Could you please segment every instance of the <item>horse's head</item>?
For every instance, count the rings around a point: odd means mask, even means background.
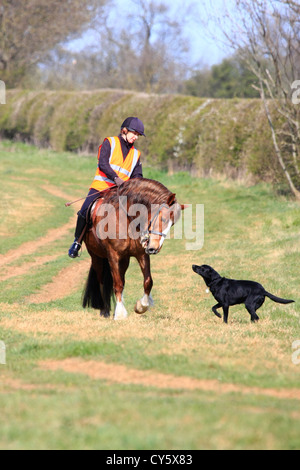
[[[143,178],[131,179],[124,183],[113,193],[108,196],[109,202],[113,202],[115,206],[121,208],[123,214],[127,214],[129,221],[128,234],[130,239],[139,240],[147,254],[156,254],[160,251],[164,241],[171,227],[177,222],[184,207],[179,204],[176,200],[176,195],[168,190],[164,185],[157,181]],[[140,216],[136,217],[137,213]]]
[[[176,194],[170,194],[166,203],[159,205],[153,205],[148,218],[148,225],[147,229],[141,232],[140,242],[145,249],[145,252],[150,255],[159,253],[166,237],[172,226],[176,223],[180,216],[181,211],[184,207],[177,203],[175,198]]]

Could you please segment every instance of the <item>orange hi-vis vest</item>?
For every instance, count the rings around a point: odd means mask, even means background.
[[[111,167],[119,177],[124,181],[129,180],[134,169],[140,157],[140,151],[139,151],[133,147],[130,150],[127,156],[124,160],[120,141],[118,137],[107,137],[107,140],[109,140],[111,147],[111,151],[109,163]],[[98,165],[94,180],[90,188],[97,189],[95,190],[102,191],[108,189],[115,185],[114,181],[108,178],[106,174],[100,170]],[[100,145],[98,152],[98,163],[100,158],[101,146]]]

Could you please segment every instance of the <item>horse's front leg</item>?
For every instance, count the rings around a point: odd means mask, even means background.
[[[135,306],[135,312],[139,314],[143,314],[154,304],[153,300],[151,296],[151,291],[153,286],[153,282],[151,274],[150,265],[150,256],[145,253],[142,257],[138,258],[138,261],[142,271],[144,278],[144,296],[138,300]]]
[[[128,315],[125,306],[123,302],[123,294],[125,283],[125,274],[129,264],[129,257],[124,259],[119,259],[116,257],[110,260],[111,271],[113,279],[113,283],[114,291],[116,299],[116,305],[114,315],[114,320],[120,320],[125,319]]]

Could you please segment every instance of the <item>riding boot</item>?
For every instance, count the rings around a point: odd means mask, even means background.
[[[71,247],[70,248],[68,253],[69,257],[74,258],[78,257],[78,254],[81,247],[81,243],[84,233],[86,226],[86,218],[82,216],[83,215],[79,212],[78,211],[78,216],[76,228],[75,233],[75,239]]]

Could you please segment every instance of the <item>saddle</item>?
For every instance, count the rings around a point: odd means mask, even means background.
[[[95,220],[96,214],[98,209],[103,202],[104,198],[104,196],[100,194],[95,200],[91,202],[86,213],[86,218],[87,228],[91,228],[92,227]],[[92,210],[93,206],[96,206],[94,207],[93,216],[92,214]]]

